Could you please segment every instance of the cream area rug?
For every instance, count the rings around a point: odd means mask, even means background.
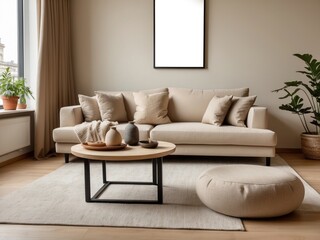
[[[83,168],[83,162],[79,160],[73,161],[17,191],[0,198],[0,223],[33,224],[101,226],[160,228],[191,229],[230,230],[245,230],[241,219],[226,216],[210,210],[201,203],[195,192],[195,184],[197,177],[205,170],[223,164],[248,164],[265,165],[262,159],[227,158],[183,157],[171,157],[164,160],[163,169],[164,197],[164,204],[160,205],[134,204],[85,203]],[[151,163],[145,162],[113,163],[107,163],[107,170],[108,180],[151,181]],[[156,199],[156,188],[152,186],[112,186],[100,197],[138,199]],[[314,211],[320,211],[320,195],[303,180],[306,192],[305,197],[300,209]],[[91,180],[92,192],[96,192],[102,184],[101,173],[101,164],[93,162],[91,166]],[[278,168],[295,173],[293,169],[288,166],[284,160],[278,157],[272,159],[272,167]]]

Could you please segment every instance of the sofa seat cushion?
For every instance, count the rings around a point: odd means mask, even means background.
[[[80,143],[74,130],[74,127],[61,127],[53,130],[53,138],[54,142],[67,143]]]
[[[229,145],[252,146],[276,146],[276,134],[272,131],[266,129],[246,128],[231,126],[217,126],[195,122],[180,122],[178,123],[172,123],[159,125],[152,129],[151,134],[151,139],[170,142],[177,144],[185,144],[208,145],[212,144],[217,145]]]
[[[138,127],[139,133],[139,140],[148,140],[149,136],[150,136],[150,132],[153,128],[155,126],[148,124],[134,124]],[[123,139],[124,139],[125,129],[128,123],[123,123],[116,125],[116,128],[120,133]]]

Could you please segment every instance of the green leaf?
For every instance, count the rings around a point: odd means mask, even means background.
[[[301,85],[302,83],[302,81],[292,81],[288,82],[284,82],[284,84],[288,87],[296,87]]]

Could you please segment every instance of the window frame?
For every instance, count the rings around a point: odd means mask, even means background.
[[[17,38],[18,45],[17,43],[18,61],[18,77],[24,77],[24,13],[23,15],[24,7],[23,0],[16,0],[17,2],[17,36],[18,40]],[[0,109],[3,109],[3,105],[1,103],[0,105]]]
[[[17,4],[18,8],[17,10],[18,16],[17,15],[18,19],[17,21],[18,25],[17,27],[18,33],[18,47],[17,45],[18,51],[18,76],[20,77],[24,77],[24,7],[23,0],[17,0]]]

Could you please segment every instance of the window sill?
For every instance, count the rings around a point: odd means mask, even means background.
[[[29,115],[35,111],[32,109],[24,109],[10,110],[6,110],[0,109],[0,118],[11,117],[25,115]]]

